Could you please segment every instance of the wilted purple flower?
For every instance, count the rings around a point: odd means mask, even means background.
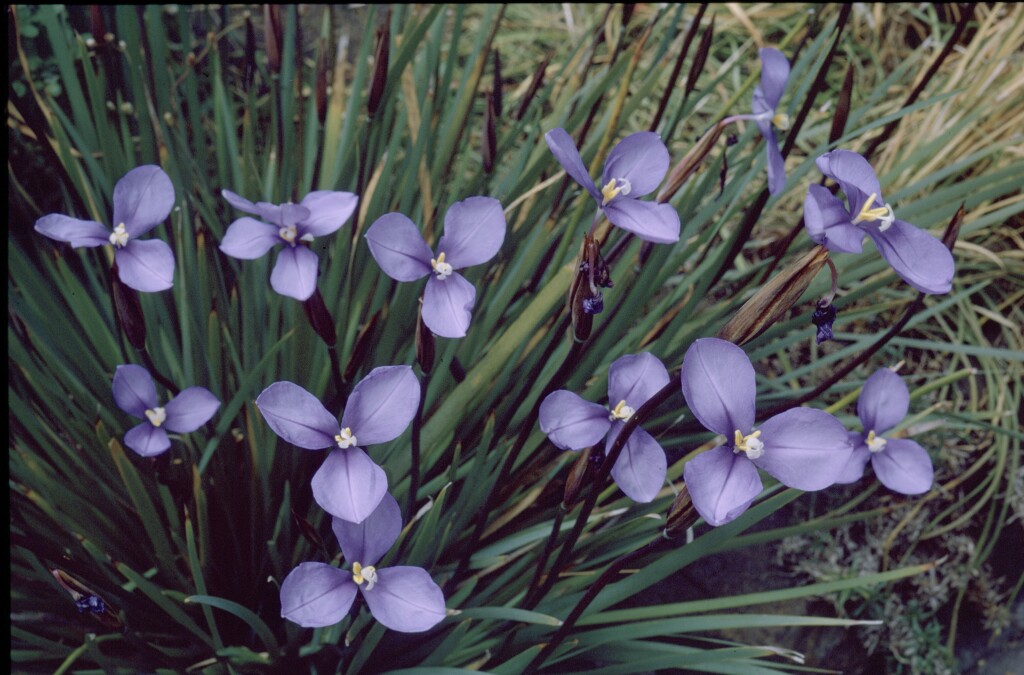
[[[881,434],[896,426],[908,413],[910,396],[906,385],[898,375],[888,368],[883,368],[871,375],[865,383],[858,400],[857,410],[864,432],[849,434],[854,449],[849,461],[836,483],[853,483],[863,476],[866,464],[870,461],[877,477],[889,489],[903,494],[914,495],[926,492],[931,488],[934,474],[932,462],[926,450],[911,439],[884,438]]]
[[[255,402],[272,430],[284,440],[301,448],[313,450],[334,448],[312,479],[311,484],[314,498],[323,509],[334,516],[355,523],[361,522],[374,511],[387,490],[387,474],[359,447],[391,441],[403,433],[417,411],[420,394],[420,383],[409,366],[388,366],[375,369],[356,385],[348,399],[339,427],[336,417],[326,410],[317,398],[298,385],[285,381],[275,382],[264,390]]]
[[[423,297],[422,320],[435,335],[450,338],[465,337],[475,300],[475,287],[455,270],[486,262],[496,255],[505,239],[506,221],[500,202],[494,198],[477,196],[452,204],[445,215],[444,232],[438,243],[438,252],[435,258],[414,222],[400,213],[388,213],[377,219],[367,231],[365,236],[373,256],[384,272],[397,281],[414,281],[429,275]]]
[[[681,374],[682,391],[690,410],[705,427],[727,437],[727,442],[688,461],[684,468],[684,478],[696,509],[709,525],[718,526],[731,521],[743,513],[761,492],[762,485],[757,468],[763,469],[786,486],[802,490],[819,490],[832,485],[850,457],[852,448],[843,424],[826,412],[808,408],[795,408],[770,418],[754,431],[756,389],[754,369],[745,353],[735,344],[716,338],[697,339],[685,353]]]
[[[131,170],[116,183],[113,196],[113,233],[101,223],[73,218],[60,214],[49,214],[36,221],[35,230],[55,240],[69,243],[74,247],[92,247],[110,244],[115,247],[115,260],[120,280],[126,285],[139,291],[151,292],[169,289],[173,285],[174,257],[170,247],[160,239],[141,241],[137,238],[148,232],[166,219],[174,205],[175,193],[170,179],[160,167],[153,165],[144,165]]]
[[[564,129],[556,128],[544,135],[546,142],[558,161],[570,176],[590,194],[611,223],[652,243],[673,243],[679,240],[680,222],[677,211],[669,204],[640,201],[639,198],[653,192],[663,180],[668,170],[670,159],[668,151],[658,135],[652,132],[639,132],[631,134],[618,143],[609,154],[603,170],[600,189],[596,186],[589,174],[571,137]]]
[[[307,245],[316,237],[328,235],[339,229],[353,213],[359,198],[352,193],[337,191],[315,191],[308,194],[299,204],[287,203],[278,205],[265,202],[253,203],[224,188],[222,195],[231,205],[242,211],[258,215],[263,221],[247,217],[240,218],[230,225],[219,247],[225,254],[241,259],[258,259],[276,245],[283,244],[284,248],[278,255],[270,280],[272,288],[279,294],[302,301],[307,300],[315,290],[318,271],[318,258]]]
[[[593,446],[605,437],[605,453],[613,445],[626,421],[645,403],[669,382],[670,378],[664,365],[650,353],[622,356],[610,365],[608,380],[609,408],[590,402],[567,390],[552,391],[543,401],[539,410],[539,427],[558,448],[570,450],[580,450]],[[655,439],[641,428],[635,428],[610,472],[616,483],[628,497],[638,502],[650,502],[656,497],[665,480],[667,465],[664,451]]]
[[[338,623],[348,612],[359,590],[373,615],[385,627],[401,632],[423,632],[438,624],[446,615],[443,592],[423,568],[408,566],[391,567],[378,569],[374,566],[396,541],[402,528],[400,509],[395,499],[386,493],[374,511],[358,524],[335,518],[332,526],[346,561],[351,564],[351,570],[343,570],[324,563],[306,562],[293,569],[281,584],[281,616],[304,627],[324,627]]]
[[[761,48],[759,53],[762,64],[761,84],[755,88],[752,104],[754,119],[766,143],[768,182],[769,193],[773,195],[781,191],[785,185],[784,160],[778,148],[774,127],[778,126],[782,130],[788,128],[788,117],[782,113],[776,113],[776,109],[785,89],[790,70],[790,63],[779,50],[772,48]]]
[[[954,261],[951,253],[941,241],[924,231],[895,217],[892,207],[883,200],[878,179],[866,159],[850,150],[834,150],[817,158],[817,166],[824,175],[835,180],[846,195],[848,206],[821,185],[810,185],[805,201],[805,222],[810,238],[830,250],[847,253],[861,253],[864,234],[870,236],[882,256],[899,276],[916,289],[926,294],[944,294],[951,290],[954,271]]]
[[[154,382],[148,371],[141,366],[129,364],[117,366],[113,380],[113,396],[118,407],[132,416],[148,420],[130,429],[124,436],[125,445],[143,457],[151,457],[165,452],[171,446],[167,432],[186,433],[193,432],[209,420],[220,405],[220,401],[206,388],[195,386],[183,390],[163,407],[159,406]]]

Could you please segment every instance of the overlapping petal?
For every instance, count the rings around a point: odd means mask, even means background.
[[[163,426],[170,431],[178,433],[189,433],[197,429],[209,420],[220,406],[220,401],[208,390],[202,387],[195,386],[184,389],[164,406],[166,417]]]
[[[863,477],[866,466],[871,458],[871,454],[864,442],[864,434],[853,432],[848,433],[848,439],[853,447],[850,458],[835,480],[836,484],[847,484],[855,482],[859,480]]]
[[[501,204],[498,200],[490,197],[476,196],[452,204],[446,213],[444,223],[444,233],[438,243],[438,253],[444,253],[447,261],[454,269],[461,269],[489,261],[497,254],[504,240],[506,232],[506,221]]]
[[[708,429],[731,438],[737,429],[745,435],[752,429],[755,415],[756,386],[754,369],[745,353],[735,344],[716,338],[703,338],[695,341],[685,353],[681,371],[681,383],[683,395],[690,409],[700,422]]]
[[[629,194],[620,196],[616,200],[627,198],[632,199],[644,196],[654,191],[662,181],[669,168],[670,158],[667,148],[657,133],[645,131],[631,134],[618,143],[609,154],[602,173],[601,186],[614,179],[628,181],[630,187]]]
[[[909,409],[910,396],[908,388],[899,375],[887,368],[881,368],[873,373],[866,381],[858,398],[857,411],[865,432],[873,431],[877,434],[881,434],[897,425],[906,415]]]
[[[788,59],[778,50],[774,48],[760,48],[759,55],[762,66],[760,87],[765,101],[770,108],[774,110],[778,105],[786,86],[790,71],[790,65]]]
[[[868,197],[873,193],[876,197],[872,205],[879,205],[883,203],[880,185],[875,172],[865,158],[852,151],[837,149],[820,156],[816,161],[817,166],[824,175],[836,181],[845,194],[849,203],[849,212],[853,214],[859,213]]]
[[[375,260],[386,274],[397,281],[413,281],[421,278],[432,272],[430,261],[433,255],[416,225],[407,217],[399,213],[388,213],[377,219],[366,232],[365,237]]]
[[[304,627],[322,627],[334,625],[343,619],[349,611],[357,593],[357,584],[353,581],[351,573],[322,563],[312,562],[304,562],[291,571],[282,583],[280,591],[281,607],[281,616]]]
[[[148,240],[129,240],[126,246],[115,249],[115,258],[118,268],[119,277],[124,284],[139,291],[148,292],[162,291],[172,287],[175,264],[173,253],[166,243],[158,239]]]
[[[555,128],[545,134],[545,139],[551,151],[559,163],[576,182],[586,189],[591,196],[600,203],[602,199],[602,195],[596,186],[583,162],[575,143],[569,134],[563,128]]]
[[[913,440],[907,439],[887,439],[886,447],[881,451],[871,455],[872,468],[882,484],[894,491],[908,495],[922,494],[931,488],[934,477],[934,471],[931,459],[926,450]]]
[[[539,409],[539,426],[552,443],[561,449],[581,450],[596,444],[604,437],[611,425],[607,409],[597,404],[586,401],[577,395],[566,390],[557,390],[546,396]]]
[[[641,428],[635,428],[630,435],[623,449],[611,471],[611,475],[621,490],[632,500],[641,503],[651,502],[658,494],[665,481],[667,469],[667,462],[664,450],[652,436]],[[607,454],[624,426],[622,422],[615,421],[607,437],[605,450]]]
[[[785,161],[778,147],[773,124],[766,120],[758,120],[757,125],[766,142],[766,162],[769,194],[774,195],[782,191],[785,187],[786,180],[785,171]]]
[[[359,524],[375,510],[387,491],[387,477],[383,470],[371,460],[363,450],[357,447],[332,450],[312,479],[311,484],[314,499],[323,509],[335,517]]]
[[[804,210],[805,225],[811,239],[833,251],[848,253],[860,253],[865,232],[852,223],[851,217],[843,203],[826,188],[820,185],[810,185],[805,199]]]
[[[337,518],[332,519],[332,528],[340,545],[346,561],[359,563],[364,566],[376,564],[397,540],[402,528],[401,509],[393,496],[387,492],[372,513],[360,523],[354,523]]]
[[[363,596],[374,618],[386,627],[396,631],[412,633],[426,631],[441,622],[445,617],[445,600],[441,590],[424,569],[418,567],[398,566],[377,570],[378,581],[370,591],[363,588]]]
[[[125,445],[142,457],[152,457],[160,454],[168,450],[170,446],[170,440],[165,430],[154,426],[147,421],[132,428],[124,436]]]
[[[348,399],[342,418],[341,428],[350,428],[361,446],[371,445],[391,441],[403,433],[416,414],[421,394],[419,382],[411,367],[402,365],[376,368],[357,384]]]
[[[279,227],[248,217],[244,217],[235,221],[230,225],[223,238],[219,247],[221,251],[230,256],[240,259],[257,259],[263,256],[274,246],[283,242],[279,234]]]
[[[34,229],[38,232],[52,239],[68,243],[75,247],[93,247],[108,244],[111,231],[99,222],[88,220],[82,220],[59,214],[49,214],[38,219],[35,224]]]
[[[316,237],[330,234],[338,230],[351,216],[355,210],[358,203],[358,196],[350,192],[321,190],[309,193],[301,202],[301,206],[308,210],[308,215],[299,221],[301,229],[303,234],[310,234]]]
[[[154,382],[148,371],[141,366],[130,364],[116,366],[112,387],[114,400],[120,409],[136,418],[145,418],[145,410],[157,408],[158,403],[157,394]]]
[[[259,207],[254,203],[227,189],[221,189],[221,196],[235,208],[244,212],[257,215],[262,215]]]
[[[273,431],[284,440],[303,449],[322,449],[335,445],[335,437],[339,430],[336,418],[323,406],[317,398],[298,385],[285,381],[270,384],[256,399],[256,404]]]
[[[732,447],[718,446],[712,450],[698,455],[687,462],[684,468],[684,479],[694,507],[709,525],[718,526],[728,523],[743,513],[762,491],[762,484],[756,468],[746,457],[733,452]]]
[[[885,231],[875,227],[865,228],[882,256],[902,279],[917,290],[927,294],[944,294],[951,291],[955,265],[952,254],[942,242],[925,231],[897,218]]]
[[[818,490],[832,485],[848,463],[853,449],[844,426],[833,416],[823,411],[809,408],[795,408],[770,418],[760,428],[763,454],[752,462],[788,487],[804,490]]]
[[[428,278],[423,298],[422,313],[423,323],[436,335],[448,338],[459,338],[465,336],[470,323],[476,294],[475,287],[455,271],[449,277],[442,279],[432,276]]]
[[[279,254],[271,274],[270,282],[273,289],[279,294],[302,301],[309,299],[316,289],[316,285],[318,261],[316,254],[305,246],[298,245],[294,246],[285,246]]]
[[[650,353],[645,352],[621,357],[609,366],[608,383],[609,403],[612,407],[623,400],[634,410],[638,408],[669,383],[670,379],[667,369],[659,359]]]
[[[673,243],[679,240],[680,232],[680,219],[677,211],[670,204],[628,199],[618,199],[611,202],[604,207],[605,214],[614,225],[632,233],[644,240],[654,243]]]
[[[153,165],[143,165],[133,169],[118,181],[113,192],[113,221],[115,227],[123,223],[130,237],[137,237],[147,232],[166,219],[174,205],[174,189],[171,180],[160,167]]]

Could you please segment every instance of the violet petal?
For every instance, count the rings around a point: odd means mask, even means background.
[[[609,220],[616,226],[634,234],[643,240],[655,243],[673,243],[679,240],[680,233],[680,222],[678,213],[670,204],[628,199],[617,199],[606,205],[604,211]]]
[[[844,426],[833,416],[823,411],[809,408],[795,408],[779,414],[766,421],[760,428],[762,434],[759,439],[763,444],[763,455],[752,461],[786,486],[802,490],[818,490],[832,485],[846,466],[853,449]]]
[[[350,429],[361,447],[391,441],[403,433],[416,414],[421,394],[420,384],[411,367],[402,365],[376,368],[357,384],[348,399],[342,418],[341,427]]]
[[[446,616],[444,595],[440,588],[423,568],[409,566],[398,566],[377,570],[378,581],[370,591],[361,585],[362,594],[374,618],[384,626],[395,631],[411,633],[426,631],[441,622]]]
[[[608,383],[609,405],[613,407],[623,400],[634,410],[638,408],[669,383],[670,378],[666,368],[660,360],[652,354],[646,352],[621,357],[610,365],[608,375]]]
[[[125,412],[135,417],[145,419],[145,410],[155,408],[159,405],[154,381],[148,371],[141,366],[133,364],[117,365],[112,385],[114,399],[119,408]]]
[[[744,434],[750,433],[754,422],[756,393],[755,372],[746,354],[735,344],[716,338],[703,338],[695,341],[686,351],[681,370],[681,384],[684,397],[691,411],[707,429],[724,435],[731,441],[737,429]]]
[[[822,173],[836,181],[845,194],[849,203],[849,213],[858,214],[871,194],[876,195],[871,207],[877,207],[883,204],[880,185],[874,171],[865,158],[855,152],[844,150],[834,150],[819,157],[815,162]]]
[[[306,301],[315,292],[318,269],[318,256],[307,247],[302,245],[295,246],[285,246],[278,254],[270,279],[271,286],[277,293],[301,301]]]
[[[590,176],[588,171],[583,162],[575,143],[569,134],[563,128],[555,128],[545,134],[545,140],[556,159],[571,177],[587,191],[600,204],[603,198]]]
[[[761,120],[756,123],[766,143],[766,163],[768,179],[768,188],[771,195],[777,194],[785,189],[786,180],[784,159],[778,147],[774,127],[770,121]]]
[[[790,65],[788,60],[779,50],[772,48],[760,48],[759,55],[762,64],[761,81],[761,89],[766,102],[773,110],[777,107],[785,89],[790,71]]]
[[[177,433],[191,433],[207,422],[214,414],[220,405],[220,401],[207,389],[197,386],[193,386],[183,390],[165,405],[166,419],[163,424],[164,428]]]
[[[370,227],[364,235],[374,259],[386,274],[397,281],[414,281],[432,272],[431,261],[433,255],[417,227],[409,218],[399,213],[388,213],[377,219]]]
[[[847,437],[853,447],[850,458],[835,480],[835,484],[847,484],[855,482],[862,478],[867,464],[870,460],[871,454],[864,441],[864,434],[854,432],[850,432]]]
[[[332,518],[332,528],[347,562],[359,562],[362,566],[375,565],[393,545],[400,535],[402,527],[401,510],[395,498],[387,492],[372,513],[360,523],[354,523],[337,518]]]
[[[175,265],[173,253],[167,243],[159,239],[139,240],[128,240],[127,246],[116,248],[115,257],[118,268],[119,277],[124,284],[136,290],[144,292],[155,292],[172,288]]]
[[[35,224],[34,229],[41,234],[55,240],[69,243],[74,247],[92,247],[109,244],[110,230],[100,223],[88,220],[82,220],[59,214],[49,214],[38,219]]]
[[[617,199],[633,199],[644,196],[654,191],[660,185],[668,170],[670,162],[669,152],[657,133],[646,131],[631,134],[618,143],[609,154],[602,175],[601,188],[613,179],[623,179],[629,182],[629,193]]]
[[[124,444],[142,457],[151,457],[161,454],[170,448],[170,440],[165,430],[154,426],[147,421],[130,429],[124,436]]]
[[[356,596],[358,587],[354,581],[350,572],[317,562],[304,562],[292,570],[284,580],[280,587],[281,616],[304,627],[324,627],[333,625],[345,618]]]
[[[647,503],[656,498],[665,481],[667,469],[667,462],[664,450],[652,436],[641,428],[636,428],[630,435],[621,453],[611,471],[611,475],[621,490],[632,500],[639,503]],[[607,438],[605,450],[607,454],[624,426],[623,422],[615,421]]]
[[[733,452],[730,446],[718,446],[712,450],[698,455],[687,462],[684,468],[684,479],[694,507],[709,525],[718,526],[728,523],[746,511],[762,490],[762,484],[756,468],[746,457]]]
[[[387,477],[384,471],[359,447],[332,450],[310,482],[315,501],[331,515],[350,522],[359,523],[366,519],[377,507],[387,491]]]
[[[438,243],[438,253],[445,253],[445,261],[455,269],[460,269],[489,261],[497,254],[504,240],[506,232],[506,221],[500,202],[496,199],[488,197],[471,197],[453,204],[446,213],[444,221],[444,232]]]
[[[422,313],[423,323],[436,335],[448,338],[460,338],[466,335],[472,316],[471,311],[475,302],[475,287],[457,272],[442,280],[434,276],[428,278],[423,298]]]
[[[597,444],[607,433],[611,424],[608,411],[605,407],[584,400],[574,393],[566,390],[557,390],[546,396],[539,409],[539,423],[541,429],[555,446],[564,450],[581,450]]]
[[[875,227],[866,227],[867,233],[871,237],[882,256],[902,279],[917,290],[927,294],[945,294],[951,290],[955,266],[953,256],[949,250],[941,241],[925,231],[897,218],[888,229],[882,231]]]
[[[358,203],[358,198],[355,194],[341,191],[320,190],[309,193],[299,204],[309,211],[309,215],[299,221],[302,234],[309,234],[315,237],[331,234],[344,225],[354,212]]]
[[[887,444],[881,452],[871,453],[872,466],[880,482],[891,490],[908,495],[921,494],[931,489],[934,477],[934,471],[931,459],[926,450],[913,440],[907,439],[887,439]]]
[[[153,165],[144,165],[131,170],[116,183],[113,196],[113,223],[115,227],[123,223],[127,234],[133,238],[144,234],[166,219],[174,205],[175,195],[173,185],[169,177],[160,167]]]
[[[284,440],[301,448],[315,450],[334,446],[339,429],[336,418],[328,412],[316,397],[298,385],[284,380],[270,385],[256,398],[256,405],[273,431]]]
[[[244,212],[252,214],[260,215],[260,210],[256,204],[227,189],[221,189],[221,196],[235,208]]]
[[[881,434],[896,426],[907,414],[909,410],[910,395],[907,387],[900,376],[888,368],[881,368],[873,373],[866,381],[859,396],[857,406],[858,416],[863,426],[865,435],[871,431]]]
[[[813,241],[826,246],[829,250],[847,253],[860,253],[865,232],[851,222],[851,217],[843,203],[826,188],[817,184],[809,186],[804,205],[804,221],[808,234]]]
[[[222,252],[234,258],[247,260],[258,259],[267,253],[273,246],[283,243],[279,233],[279,227],[265,223],[250,217],[243,217],[236,220],[230,225],[223,238],[219,247]]]

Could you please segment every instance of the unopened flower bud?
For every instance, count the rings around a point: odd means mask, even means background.
[[[367,362],[370,349],[377,336],[375,329],[382,315],[379,310],[362,326],[357,335],[343,374],[343,381],[350,381],[355,375],[359,367]]]
[[[681,490],[671,505],[667,514],[664,535],[668,538],[675,538],[684,533],[695,524],[699,517],[693,505],[685,483],[683,483]]]
[[[484,172],[488,174],[492,172],[496,155],[497,149],[496,118],[498,114],[496,110],[497,105],[494,90],[487,95],[487,99],[483,121],[483,130],[481,142],[481,155]]]
[[[275,73],[279,73],[281,68],[281,47],[283,35],[279,5],[267,4],[264,8],[264,27],[268,65],[269,69]]]
[[[337,338],[334,320],[327,308],[318,287],[311,296],[302,303],[306,314],[311,326],[329,348],[336,345]]]
[[[573,464],[566,480],[562,505],[566,511],[571,510],[576,503],[583,488],[593,476],[594,463],[591,458],[593,449],[589,448],[580,452],[577,459]]]
[[[526,92],[521,100],[516,112],[515,117],[517,121],[522,119],[543,82],[543,78],[550,58],[546,57],[537,67],[534,72],[533,76]]]
[[[376,43],[374,53],[374,69],[372,74],[367,106],[371,117],[377,112],[382,98],[387,80],[387,73],[389,65],[390,41],[390,9],[377,29]]]

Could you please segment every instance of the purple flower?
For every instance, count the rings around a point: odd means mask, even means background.
[[[130,429],[124,436],[125,445],[143,457],[152,457],[168,450],[170,442],[167,432],[184,433],[193,432],[209,420],[220,405],[220,401],[209,391],[202,387],[190,387],[182,391],[163,407],[159,407],[155,385],[147,369],[137,365],[120,365],[116,369],[113,381],[113,396],[118,407],[132,416],[148,420]]]
[[[539,410],[539,425],[554,445],[562,449],[579,450],[595,445],[604,437],[606,454],[614,443],[625,423],[638,409],[670,381],[666,367],[650,353],[622,356],[610,365],[608,380],[609,408],[588,402],[568,390],[553,391],[543,401]],[[667,466],[664,451],[655,439],[641,428],[635,428],[610,472],[616,483],[629,498],[642,503],[650,502],[656,497],[665,480]]]
[[[314,476],[311,483],[314,498],[323,509],[334,516],[355,523],[361,522],[374,511],[387,491],[387,474],[359,447],[392,441],[403,433],[417,411],[420,394],[419,383],[410,366],[388,366],[375,369],[357,384],[349,397],[339,426],[336,417],[326,410],[317,398],[298,385],[285,381],[273,383],[260,394],[256,403],[271,429],[284,440],[301,448],[312,450],[334,448]]]
[[[339,229],[353,213],[359,198],[352,193],[337,191],[315,191],[308,194],[299,204],[287,203],[278,205],[265,202],[253,203],[224,188],[222,195],[230,204],[239,210],[257,215],[264,220],[242,217],[230,225],[219,247],[227,255],[241,259],[258,259],[276,245],[283,244],[284,248],[278,255],[270,280],[272,288],[279,294],[302,301],[306,300],[315,292],[318,269],[317,255],[307,246],[315,237],[328,235]]]
[[[505,239],[506,221],[500,202],[494,198],[477,196],[452,204],[445,215],[444,232],[438,243],[438,253],[435,257],[414,223],[404,215],[397,213],[385,214],[375,221],[365,234],[372,255],[385,273],[397,281],[414,281],[429,275],[423,297],[422,314],[423,322],[436,335],[449,338],[465,337],[475,300],[475,287],[455,270],[486,262],[496,255]]]
[[[895,217],[892,207],[883,200],[878,180],[872,168],[862,156],[847,150],[834,150],[818,158],[817,165],[824,175],[835,180],[846,195],[848,207],[821,185],[810,185],[805,202],[805,222],[810,238],[830,250],[847,253],[861,253],[864,234],[872,239],[882,256],[899,276],[916,289],[926,294],[944,294],[951,290],[954,271],[954,261],[951,253],[941,241],[924,231]]]
[[[351,570],[343,570],[324,563],[303,562],[285,577],[280,590],[281,616],[304,627],[324,627],[338,623],[349,611],[357,593],[361,592],[373,616],[386,627],[399,632],[423,632],[438,624],[446,615],[444,594],[427,572],[420,567],[404,566],[379,568],[373,567],[396,541],[402,529],[400,509],[395,499],[386,493],[376,508],[362,523],[357,524],[334,518],[333,528],[346,561],[351,564]]]
[[[782,113],[776,114],[776,108],[785,89],[790,70],[790,63],[779,50],[772,48],[761,48],[759,53],[762,64],[761,84],[755,88],[752,104],[754,115],[753,119],[766,142],[768,182],[769,193],[773,195],[781,191],[785,185],[784,160],[778,148],[774,127],[778,126],[782,130],[788,129],[788,117]]]
[[[166,290],[173,286],[174,257],[170,247],[160,239],[141,241],[137,238],[148,232],[166,219],[174,205],[175,193],[170,179],[160,167],[153,165],[144,165],[131,170],[116,183],[113,196],[113,233],[102,224],[94,221],[82,220],[59,214],[49,214],[36,221],[35,230],[55,240],[69,243],[74,247],[92,247],[111,244],[115,247],[115,260],[120,280],[126,285],[139,291],[150,292]]]
[[[881,434],[896,426],[907,415],[910,398],[908,388],[899,376],[887,367],[873,373],[864,384],[857,404],[858,416],[864,429],[864,433],[849,433],[854,449],[849,461],[837,480],[838,483],[853,483],[863,476],[866,464],[870,461],[877,477],[889,489],[903,494],[914,495],[928,492],[933,482],[933,466],[927,451],[911,439],[884,438]]]
[[[637,199],[654,191],[662,181],[669,168],[669,153],[659,136],[652,132],[637,132],[626,137],[611,150],[604,167],[600,189],[593,182],[570,135],[564,129],[556,128],[544,135],[548,146],[566,172],[592,196],[611,223],[638,236],[644,240],[656,243],[675,243],[680,237],[680,222],[678,214],[670,204],[646,202]]]
[[[829,413],[809,408],[795,408],[770,418],[754,431],[756,387],[754,370],[747,356],[738,346],[717,338],[696,339],[685,354],[681,372],[682,391],[690,410],[705,427],[726,437],[727,442],[688,461],[684,468],[684,478],[695,508],[709,525],[718,526],[731,521],[743,513],[761,492],[762,485],[757,469],[761,468],[788,487],[804,490],[820,490],[833,484],[851,456],[852,447],[842,424]]]

